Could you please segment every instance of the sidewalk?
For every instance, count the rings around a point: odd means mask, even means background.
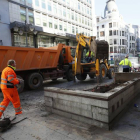
[[[131,106],[131,107],[127,112],[120,120],[111,131],[109,131],[99,128],[85,124],[55,115],[56,114],[50,114],[45,111],[45,106],[44,108],[43,103],[39,108],[33,109],[29,109],[29,111],[25,110],[24,115],[27,114],[25,115],[29,118],[17,124],[7,131],[3,133],[0,134],[0,140],[140,140],[140,108],[133,108],[135,107]],[[11,104],[7,109],[6,113],[8,114],[12,108]],[[140,107],[140,95],[136,102],[138,105]]]

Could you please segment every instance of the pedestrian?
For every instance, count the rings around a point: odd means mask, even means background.
[[[90,49],[86,54],[86,58],[84,59],[88,62],[86,63],[91,63],[89,62],[94,61],[94,54]]]
[[[11,101],[15,110],[15,117],[16,117],[20,114],[22,114],[22,110],[20,102],[20,100],[16,85],[19,84],[20,84],[21,80],[17,78],[15,71],[16,67],[16,63],[15,60],[9,60],[7,64],[8,66],[2,71],[1,78],[1,88],[3,95],[4,99],[3,100],[0,104],[0,119],[3,113],[6,109],[10,102]]]
[[[124,60],[122,60],[119,64],[119,65],[123,65],[123,72],[129,72],[132,66],[131,62],[130,61],[129,59],[128,61],[128,57],[130,56],[126,55]]]

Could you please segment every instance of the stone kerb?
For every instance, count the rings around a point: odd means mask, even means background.
[[[45,88],[44,87],[45,92],[44,94],[46,106],[47,110],[53,113],[54,113],[73,119],[95,125],[99,127],[102,127],[109,128],[110,124],[114,122],[114,120],[118,114],[120,114],[130,101],[139,93],[140,89],[140,79],[136,78],[123,84],[122,85],[115,88],[106,93],[98,93],[86,91],[74,90],[70,90],[51,87]]]

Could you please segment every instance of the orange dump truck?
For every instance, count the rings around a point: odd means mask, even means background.
[[[67,46],[63,44],[58,44],[57,46],[45,48],[41,47],[42,48],[28,48],[16,47],[4,46],[0,46],[0,75],[2,71],[7,65],[7,61],[10,59],[14,59],[15,60],[17,65],[16,72],[17,76],[25,80],[24,85],[22,86],[20,87],[19,92],[21,92],[24,88],[23,86],[24,86],[31,89],[36,89],[43,85],[43,80],[47,80],[52,79],[50,80],[55,80],[58,78],[65,78],[69,81],[73,80],[72,69],[72,62],[73,60],[72,53],[71,53],[73,48],[69,46]]]

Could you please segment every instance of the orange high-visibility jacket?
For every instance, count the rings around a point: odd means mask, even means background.
[[[1,78],[1,89],[17,88],[16,87],[16,85],[19,84],[19,80],[15,77],[17,77],[15,72],[12,67],[9,66],[7,67],[2,71]]]

